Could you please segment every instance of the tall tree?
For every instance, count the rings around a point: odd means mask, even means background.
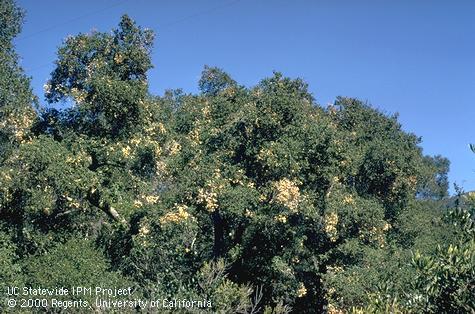
[[[152,67],[151,63],[150,54],[153,41],[153,32],[139,28],[126,14],[122,18],[118,28],[111,34],[95,32],[69,37],[58,51],[58,59],[50,81],[47,85],[46,99],[50,102],[56,102],[62,100],[72,100],[77,107],[78,112],[83,116],[80,122],[85,123],[84,129],[92,135],[125,136],[140,123],[143,104],[148,95],[148,88],[146,72]]]
[[[450,166],[450,161],[446,158],[439,155],[435,156],[424,156],[424,162],[427,168],[427,174],[421,182],[418,193],[418,196],[424,199],[440,200],[449,196],[448,190],[449,185],[448,178],[448,174]]]
[[[88,236],[99,233],[104,222],[116,222],[125,228],[129,216],[142,206],[135,206],[141,202],[152,203],[156,201],[160,182],[157,178],[161,173],[160,162],[161,154],[166,152],[163,145],[166,129],[161,122],[161,104],[148,95],[146,72],[150,67],[150,50],[153,36],[151,32],[140,28],[128,17],[124,16],[113,34],[100,33],[82,34],[67,39],[59,50],[57,65],[47,86],[46,97],[50,102],[68,100],[73,101],[73,107],[60,112],[46,111],[35,124],[33,137],[18,147],[12,157],[5,160],[2,166],[5,181],[2,185],[2,215],[17,228],[25,250],[41,250],[48,242],[48,234],[55,230],[51,239],[60,240],[75,232]],[[21,172],[22,176],[12,177],[9,173],[10,169],[14,172]]]
[[[14,231],[9,224],[3,220],[7,214],[7,203],[12,196],[10,188],[11,183],[19,174],[16,168],[3,167],[7,159],[15,156],[15,152],[19,145],[30,139],[30,129],[36,116],[33,106],[36,101],[31,89],[29,80],[18,63],[18,57],[14,49],[13,39],[20,33],[24,15],[22,10],[18,8],[13,0],[1,0],[0,5],[0,275],[0,281],[6,285],[20,285],[22,281],[21,266],[18,262],[17,240]]]
[[[5,0],[0,2],[0,161],[5,158],[8,150],[19,143],[26,140],[29,135],[29,130],[35,118],[35,112],[33,106],[37,100],[33,95],[30,85],[30,80],[25,75],[18,63],[18,57],[14,50],[13,39],[19,34],[24,16],[24,12],[16,6],[14,0]]]

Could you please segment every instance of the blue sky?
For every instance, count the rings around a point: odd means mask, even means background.
[[[467,145],[475,142],[475,0],[444,1],[428,0],[388,1],[344,1],[276,0],[272,1],[246,0],[187,0],[121,0],[92,0],[72,1],[50,0],[18,0],[18,4],[27,10],[26,24],[16,42],[22,65],[32,78],[34,91],[42,98],[42,87],[53,68],[56,50],[66,36],[96,29],[100,31],[109,31],[116,26],[122,14],[127,13],[142,26],[153,29],[156,33],[153,61],[155,68],[150,71],[150,85],[152,94],[162,95],[165,89],[182,88],[188,92],[196,92],[200,72],[205,64],[221,67],[240,83],[249,86],[278,70],[291,77],[300,77],[307,81],[319,105],[326,105],[340,95],[359,98],[388,113],[398,112],[404,129],[422,137],[424,154],[440,154],[449,158],[451,162],[450,180],[469,190],[475,190],[475,156]]]

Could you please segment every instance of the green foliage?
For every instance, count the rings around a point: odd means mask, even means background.
[[[18,8],[12,0],[5,0],[0,2],[0,110],[0,162],[7,156],[10,150],[21,142],[28,138],[28,131],[36,115],[32,106],[36,102],[36,98],[32,93],[29,79],[24,75],[23,71],[18,64],[18,57],[13,49],[12,41],[16,35],[20,32],[22,21],[24,14],[22,10]]]
[[[20,8],[16,6],[14,1],[9,0],[5,0],[0,3],[0,14],[1,18],[0,23],[0,35],[1,45],[3,49],[7,50],[12,49],[12,40],[16,35],[20,33],[23,19],[24,13]]]
[[[4,225],[0,225],[0,280],[4,285],[4,289],[8,286],[20,286],[23,282],[23,275],[21,271],[21,266],[19,263],[19,257],[16,252],[17,252],[17,248],[14,242],[12,235],[7,232]]]
[[[46,97],[49,102],[55,102],[68,99],[72,100],[78,106],[77,110],[82,117],[80,121],[86,124],[85,130],[89,134],[118,136],[128,131],[139,123],[141,112],[140,106],[147,96],[147,89],[146,72],[151,68],[150,51],[152,45],[153,35],[152,31],[139,29],[127,15],[123,16],[118,29],[114,30],[113,35],[94,32],[67,38],[58,52],[57,68],[52,72],[52,77],[46,86]]]
[[[402,247],[407,249],[418,250],[422,252],[430,253],[434,251],[439,243],[452,243],[455,239],[456,232],[447,221],[446,217],[447,205],[438,201],[430,200],[419,200],[410,204],[404,213],[399,216],[395,225],[395,229],[397,229],[397,234],[393,234],[393,239]]]
[[[463,208],[457,208],[449,213],[450,218],[459,232],[458,242],[445,247],[438,246],[434,255],[425,256],[416,251],[413,261],[415,267],[418,273],[416,279],[416,288],[418,292],[414,297],[420,300],[422,308],[431,313],[456,313],[471,312],[475,311],[475,225],[473,209],[470,211]]]
[[[253,289],[251,287],[244,285],[238,285],[227,278],[226,273],[226,266],[223,260],[217,260],[216,262],[206,263],[199,272],[197,279],[201,292],[206,298],[210,299],[215,306],[215,311],[222,313],[256,313],[258,306],[257,302],[259,297],[259,289],[256,293],[256,298],[252,298]]]
[[[450,162],[441,156],[423,156],[419,138],[402,130],[396,115],[389,116],[356,99],[340,97],[329,108],[318,107],[303,80],[287,78],[278,72],[250,88],[241,86],[221,69],[206,66],[198,83],[202,93],[195,95],[169,90],[162,98],[149,95],[146,72],[151,68],[152,32],[139,27],[126,15],[112,33],[93,32],[70,37],[59,47],[56,67],[45,87],[48,102],[69,102],[70,106],[62,110],[40,108],[36,114],[28,80],[19,69],[10,40],[19,32],[22,14],[10,0],[1,2],[1,40],[6,42],[1,51],[0,82],[1,163],[0,168],[0,277],[3,283],[47,286],[100,285],[131,285],[145,298],[183,298],[212,300],[212,308],[199,311],[213,313],[411,312],[458,312],[473,310],[473,218],[465,212],[454,212],[460,228],[451,228],[443,213],[447,204],[447,174]],[[420,251],[411,264],[411,250]]]
[[[436,236],[432,238],[426,234],[418,236],[425,241],[430,240],[430,246],[413,245],[415,251],[412,255],[410,264],[405,263],[404,268],[409,271],[409,281],[402,287],[405,289],[393,289],[394,279],[401,275],[401,272],[394,276],[385,279],[383,286],[376,291],[368,294],[368,302],[355,310],[372,313],[382,312],[439,313],[470,313],[474,311],[474,301],[475,257],[473,208],[473,196],[469,193],[468,196],[458,196],[467,199],[461,206],[449,211],[446,217],[447,221],[444,227],[448,236],[445,243]]]
[[[211,241],[211,256],[225,257],[233,264],[230,270],[230,277],[239,282],[250,282],[255,286],[263,286],[263,303],[291,303],[307,294],[315,293],[318,278],[316,266],[311,251],[319,249],[318,232],[321,227],[318,212],[330,175],[324,169],[334,167],[332,155],[337,153],[331,149],[331,131],[321,109],[311,106],[312,99],[302,81],[283,78],[280,74],[265,80],[255,88],[248,90],[241,87],[230,87],[209,99],[191,98],[178,111],[177,130],[184,136],[181,143],[183,155],[178,155],[177,167],[182,167],[177,174],[180,194],[189,195],[190,208],[195,208],[199,225],[208,226],[213,230],[213,238],[204,237],[196,241]],[[304,276],[305,272],[314,273],[313,277]],[[303,243],[310,238],[307,249]],[[201,82],[206,82],[206,75]]]
[[[110,266],[107,260],[94,246],[93,242],[89,240],[73,238],[64,243],[59,243],[53,248],[43,254],[30,256],[24,260],[23,265],[25,278],[25,286],[34,287],[39,287],[51,289],[63,287],[70,289],[70,288],[79,286],[88,287],[120,288],[126,289],[130,287],[135,290],[134,284],[125,278],[121,274],[109,270]],[[74,295],[63,296],[65,300],[86,300],[94,309],[95,305],[95,295]],[[140,291],[135,294],[136,298],[140,296]],[[76,312],[82,312],[79,307]]]
[[[448,196],[448,174],[450,163],[448,159],[438,155],[433,157],[429,156],[425,156],[424,159],[428,167],[428,177],[423,183],[420,189],[419,193],[420,197],[428,199],[442,199]]]
[[[385,207],[385,216],[392,221],[413,197],[418,183],[421,179],[423,172],[423,157],[419,145],[419,139],[414,135],[402,131],[401,126],[397,121],[397,116],[388,117],[355,99],[343,98],[338,98],[334,107],[330,107],[329,114],[340,127],[350,142],[346,157],[345,167],[347,171],[345,175],[345,183],[355,188],[359,195],[378,198]]]
[[[220,92],[222,92],[229,88],[235,87],[237,85],[235,81],[226,73],[220,69],[211,67],[205,66],[200,80],[198,83],[200,89],[203,94],[211,96],[216,96]]]

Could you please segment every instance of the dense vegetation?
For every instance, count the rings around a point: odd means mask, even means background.
[[[152,32],[141,28],[125,15],[112,33],[91,32],[67,38],[59,48],[55,68],[45,88],[48,103],[67,102],[62,110],[40,107],[20,66],[11,41],[20,31],[23,13],[11,0],[1,0],[0,11],[0,285],[11,286],[69,287],[74,286],[132,286],[143,299],[163,298],[211,299],[213,308],[199,311],[213,313],[355,313],[388,312],[469,313],[475,311],[475,229],[472,206],[475,195],[460,193],[455,202],[448,200],[448,159],[422,155],[419,138],[402,130],[396,116],[389,116],[356,99],[341,97],[326,109],[316,104],[303,80],[286,78],[278,72],[251,88],[241,86],[219,68],[205,67],[199,82],[200,93],[195,95],[173,90],[160,97],[148,93],[147,72],[151,67]]]

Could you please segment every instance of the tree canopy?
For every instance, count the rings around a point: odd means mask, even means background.
[[[447,205],[449,160],[441,156],[424,156],[419,137],[403,130],[396,115],[388,115],[357,99],[339,96],[328,108],[318,105],[303,80],[289,78],[278,72],[251,87],[242,86],[220,68],[205,66],[199,83],[200,94],[187,94],[175,89],[157,97],[149,92],[147,73],[151,67],[152,31],[140,27],[126,14],[111,33],[93,32],[68,37],[59,47],[53,72],[44,89],[47,103],[65,102],[62,110],[38,106],[27,78],[18,64],[11,40],[20,30],[23,12],[10,0],[0,3],[0,225],[0,280],[8,285],[52,286],[129,284],[143,297],[210,299],[213,308],[201,309],[210,313],[470,312],[474,310],[474,251],[472,197],[461,194],[456,205]]]

